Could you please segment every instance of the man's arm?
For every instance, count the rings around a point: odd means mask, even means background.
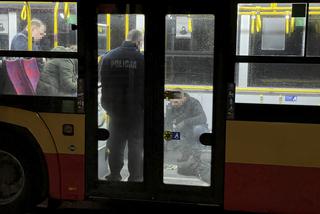
[[[198,100],[194,99],[192,103],[192,111],[193,111],[191,115],[193,115],[193,116],[188,118],[185,120],[184,121],[184,125],[188,125],[192,126],[201,124],[205,124],[207,123],[207,119],[204,111],[202,107],[202,106]]]
[[[11,50],[28,50],[28,44],[27,40],[24,35],[20,33],[20,34],[16,36],[13,40],[11,44]]]
[[[173,121],[172,106],[171,108],[169,103],[166,107],[166,113],[164,123],[164,130],[171,130],[173,125]]]
[[[107,92],[107,85],[106,87],[107,80],[106,73],[107,67],[107,63],[105,57],[105,56],[101,59],[102,61],[101,66],[99,71],[101,76],[101,104],[103,108],[107,111],[107,104],[106,100],[107,100],[106,96]]]
[[[57,62],[58,60],[59,65],[59,69],[60,73],[59,78],[60,76],[60,86],[62,90],[61,91],[68,94],[69,95],[73,95],[76,93],[77,87],[77,82],[75,76],[75,62],[72,61],[72,59],[56,59]]]

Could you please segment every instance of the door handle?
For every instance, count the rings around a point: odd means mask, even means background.
[[[208,146],[213,146],[214,144],[214,138],[213,133],[204,133],[200,135],[199,140],[201,144]]]
[[[97,134],[98,140],[102,140],[103,141],[108,139],[110,135],[109,131],[107,129],[99,128],[97,130]]]

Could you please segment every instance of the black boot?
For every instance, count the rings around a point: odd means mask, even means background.
[[[122,179],[121,175],[116,175],[108,174],[110,175],[105,176],[106,181],[121,181]]]

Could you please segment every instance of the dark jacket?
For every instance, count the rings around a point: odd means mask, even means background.
[[[102,59],[101,72],[101,78],[102,92],[101,101],[102,107],[112,116],[116,114],[118,118],[137,117],[141,117],[141,113],[143,112],[144,88],[144,58],[134,43],[126,41],[121,44],[121,46],[108,52]]]
[[[45,96],[76,96],[77,88],[77,75],[78,77],[77,70],[77,62],[75,59],[63,58],[52,58],[47,61],[44,67],[44,71],[41,74],[37,89],[37,94]],[[52,51],[64,51],[62,52],[70,51],[70,49],[60,46],[53,49]]]
[[[23,30],[15,35],[12,40],[11,45],[11,50],[16,50],[27,51],[28,49],[28,32],[25,30]],[[33,41],[32,44],[32,50],[35,51],[39,51],[41,50],[40,45],[36,42]]]
[[[173,107],[170,102],[166,107],[165,130],[169,131],[173,131],[173,125],[181,124],[183,121],[183,125],[178,129],[180,130],[174,130],[175,131],[179,131],[183,135],[187,137],[188,137],[193,134],[193,130],[194,126],[199,125],[206,125],[207,121],[207,119],[204,111],[199,101],[185,93],[185,95],[187,98],[186,102],[181,106],[179,107]]]

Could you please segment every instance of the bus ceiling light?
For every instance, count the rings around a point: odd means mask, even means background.
[[[60,13],[59,15],[63,20],[65,17],[63,13]]]

